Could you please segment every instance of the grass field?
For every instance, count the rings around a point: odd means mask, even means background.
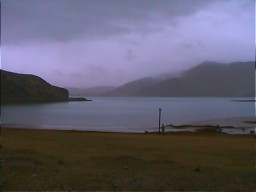
[[[104,133],[91,132],[18,129],[3,128],[1,138],[1,157],[4,161],[1,168],[0,182],[2,190],[31,190],[35,191],[42,190],[88,190],[93,191],[98,190],[111,191],[115,190],[170,191],[206,191],[255,191],[256,187],[255,156],[255,137],[249,135],[245,136],[210,133],[171,133],[164,136],[152,133],[144,134]]]

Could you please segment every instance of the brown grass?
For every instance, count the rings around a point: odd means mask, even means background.
[[[173,133],[164,135],[151,134],[98,133],[94,132],[60,131],[22,129],[10,129],[3,129],[1,140],[1,158],[5,161],[2,167],[0,179],[2,190],[89,190],[93,191],[98,190],[110,191],[117,190],[148,190],[161,191],[165,190],[172,191],[202,190],[225,191],[252,191],[256,189],[255,158],[255,138],[251,136],[244,136],[206,133]]]

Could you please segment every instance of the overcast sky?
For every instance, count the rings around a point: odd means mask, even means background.
[[[255,0],[249,0],[71,0],[2,0],[1,17],[1,44],[1,68],[7,70],[20,73],[28,73],[38,75],[52,84],[60,86],[87,87],[102,85],[120,85],[126,82],[142,77],[175,72],[189,68],[206,60],[221,62],[246,61],[255,60]]]

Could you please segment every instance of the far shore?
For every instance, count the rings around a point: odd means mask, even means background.
[[[232,100],[230,101],[237,102],[256,102],[256,100],[254,99],[241,99],[239,100]]]
[[[90,99],[88,99],[84,97],[69,97],[68,101],[70,102],[79,101],[93,101]]]

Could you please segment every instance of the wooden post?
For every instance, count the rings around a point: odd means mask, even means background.
[[[162,109],[160,107],[159,110],[159,133],[160,135],[161,122],[161,113]]]

